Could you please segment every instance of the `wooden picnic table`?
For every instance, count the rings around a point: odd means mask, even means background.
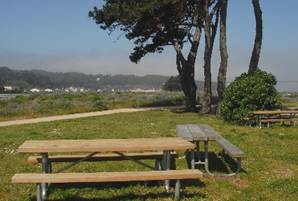
[[[49,161],[49,154],[52,153],[88,153],[85,158],[82,159],[73,163],[74,165],[78,163],[99,153],[112,153],[119,154],[119,156],[126,157],[126,153],[133,152],[161,151],[164,153],[164,169],[169,171],[170,167],[170,159],[172,151],[180,151],[193,150],[195,147],[195,145],[184,139],[178,138],[135,138],[131,139],[101,139],[79,140],[29,140],[24,142],[17,150],[20,153],[36,153],[41,154],[42,158],[41,162],[42,164],[42,173],[52,173],[51,167]],[[42,197],[46,197],[48,184],[41,184],[41,191]],[[57,172],[59,173],[72,166],[72,164],[70,164],[58,171]],[[126,159],[132,160],[138,163],[147,167],[146,165],[140,161],[136,161],[129,157]],[[169,181],[167,180],[165,181],[166,189],[169,189]]]
[[[283,123],[286,122],[294,123],[295,126],[295,118],[297,117],[298,113],[298,111],[296,110],[271,110],[273,111],[268,110],[264,110],[262,111],[255,111],[252,113],[254,117],[255,123],[260,127],[262,127],[262,123],[267,123],[267,126],[270,126],[270,123],[279,122]]]
[[[241,168],[241,160],[244,156],[244,152],[224,138],[210,126],[205,124],[184,124],[182,125],[177,125],[176,128],[178,137],[188,140],[196,145],[196,150],[191,152],[191,168],[194,169],[196,165],[204,165],[206,171],[209,175],[213,175],[209,170],[208,145],[210,141],[215,141],[232,157],[237,158],[237,170],[233,173],[229,174],[225,174],[225,176],[232,176],[239,172]],[[200,142],[203,142],[204,148],[204,155],[203,160],[201,160],[200,151]],[[197,156],[197,161],[195,161],[195,151]]]

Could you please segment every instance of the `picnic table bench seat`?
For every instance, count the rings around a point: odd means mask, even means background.
[[[198,170],[193,170],[188,169],[184,170],[177,170],[155,171],[150,171],[116,172],[110,172],[88,173],[52,173],[48,174],[40,173],[35,173],[15,174],[12,178],[12,183],[33,184],[38,184],[37,201],[43,201],[41,193],[41,187],[42,183],[60,184],[61,183],[93,183],[122,182],[145,181],[153,181],[172,180],[176,180],[175,189],[175,200],[179,200],[180,196],[180,180],[193,179],[202,179],[202,173]]]
[[[267,118],[265,119],[261,119],[260,122],[265,123],[276,123],[274,122],[284,123],[286,122],[293,123],[298,120],[296,119],[291,119],[281,118],[283,119],[279,118],[274,119],[276,118]]]
[[[219,137],[217,140],[218,143],[223,149],[227,154],[233,158],[239,159],[244,158],[245,158],[245,153],[236,146],[226,139],[222,137]]]

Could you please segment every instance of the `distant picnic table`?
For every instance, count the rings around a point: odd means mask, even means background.
[[[37,184],[37,201],[43,201],[47,199],[47,190],[50,184],[54,183],[87,183],[94,182],[98,183],[105,182],[120,182],[141,181],[164,180],[166,189],[169,190],[169,180],[176,180],[175,189],[175,198],[177,201],[180,197],[180,180],[185,179],[201,179],[202,173],[198,170],[191,169],[179,170],[170,170],[171,166],[171,156],[175,155],[175,151],[190,151],[194,149],[195,145],[181,138],[135,138],[131,139],[106,139],[84,140],[27,140],[16,150],[20,153],[31,153],[41,154],[38,156],[33,156],[29,157],[28,162],[35,164],[40,162],[42,167],[42,174],[38,173],[29,173],[15,174],[12,179],[12,183],[32,183]],[[122,159],[131,160],[146,167],[151,167],[140,160],[146,159],[154,159],[155,157],[159,162],[153,171],[112,172],[82,173],[64,173],[65,170],[83,161],[124,160]],[[54,162],[72,162],[61,169],[54,172],[51,165]],[[62,153],[70,153],[75,155],[53,155],[49,156],[49,154],[59,154]],[[164,161],[160,162],[161,158]],[[84,155],[80,154],[88,153]]]
[[[262,111],[255,111],[251,114],[253,114],[253,119],[251,120],[255,121],[256,125],[260,127],[261,128],[263,123],[267,124],[267,128],[268,127],[273,123],[280,123],[284,124],[287,123],[291,125],[296,125],[298,112],[297,110],[271,110],[273,111],[268,110],[264,110]]]

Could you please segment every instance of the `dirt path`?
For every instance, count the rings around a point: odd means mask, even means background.
[[[35,123],[48,122],[62,120],[68,120],[73,119],[90,117],[97,116],[109,115],[110,114],[125,113],[138,112],[154,110],[159,110],[168,109],[172,107],[152,107],[150,108],[127,108],[117,109],[102,111],[95,112],[81,113],[63,115],[46,117],[35,118],[31,119],[15,120],[0,122],[0,127],[3,127],[16,125],[31,124]]]

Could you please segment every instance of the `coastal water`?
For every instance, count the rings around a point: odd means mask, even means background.
[[[7,94],[0,94],[0,100],[7,99],[15,98],[17,96],[27,95],[25,94],[21,94],[23,93],[14,94],[11,93]]]

